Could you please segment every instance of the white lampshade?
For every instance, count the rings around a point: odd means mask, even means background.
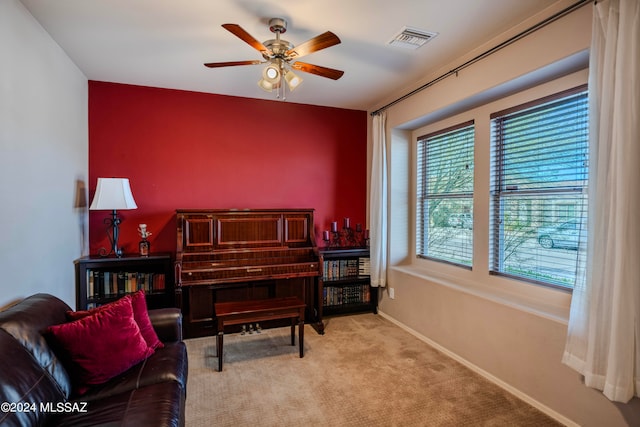
[[[130,186],[129,179],[125,178],[98,178],[97,187],[94,197],[89,209],[92,210],[125,210],[138,209],[132,194]]]

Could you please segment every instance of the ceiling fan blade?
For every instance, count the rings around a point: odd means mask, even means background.
[[[291,59],[303,56],[341,43],[340,39],[333,33],[328,31],[311,39],[289,50],[285,53],[285,57]]]
[[[332,79],[337,80],[343,76],[344,71],[339,70],[306,63],[300,62],[296,62],[291,64],[291,68],[305,72]]]
[[[257,60],[248,60],[244,61],[240,61],[220,62],[206,63],[204,64],[206,67],[213,68],[246,65],[254,65],[259,64],[263,61]]]
[[[269,56],[274,55],[271,51],[247,32],[243,28],[236,24],[224,24],[221,26],[263,54]]]

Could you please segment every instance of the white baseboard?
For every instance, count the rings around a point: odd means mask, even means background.
[[[498,378],[474,364],[454,353],[402,323],[381,311],[378,311],[378,314],[442,353],[450,357],[510,393],[566,426],[571,427],[580,427],[578,424],[569,419],[514,387]]]

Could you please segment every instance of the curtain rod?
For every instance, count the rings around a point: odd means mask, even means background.
[[[424,84],[410,92],[374,111],[369,115],[373,116],[377,115],[383,111],[396,104],[431,86],[452,75],[457,75],[459,71],[502,49],[528,35],[557,20],[589,3],[595,0],[579,0],[579,1],[521,32],[501,43],[469,60],[455,68]]]

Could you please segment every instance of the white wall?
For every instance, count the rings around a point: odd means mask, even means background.
[[[73,209],[76,179],[86,180],[88,164],[88,86],[86,78],[18,0],[1,0],[0,5],[0,178],[0,195],[3,202],[0,211],[0,307],[37,292],[52,293],[75,308],[75,294],[73,260],[81,255],[82,247],[79,213]]]
[[[384,291],[379,312],[449,354],[565,423],[587,426],[611,426],[640,425],[640,402],[637,398],[627,405],[612,404],[599,392],[585,387],[577,373],[561,364],[571,295],[565,292],[488,275],[489,178],[490,164],[489,114],[531,100],[585,83],[587,79],[586,60],[590,41],[592,4],[588,5],[573,13],[433,86],[388,109],[391,172],[390,183],[390,257],[389,286],[394,288],[395,299],[390,299]],[[416,136],[470,120],[476,119],[474,230],[474,268],[470,270],[415,258],[414,165]],[[543,18],[538,17],[504,35],[505,39]],[[561,0],[547,15],[574,2]],[[494,43],[469,54],[471,58]],[[447,71],[459,64],[450,64],[442,69]]]

